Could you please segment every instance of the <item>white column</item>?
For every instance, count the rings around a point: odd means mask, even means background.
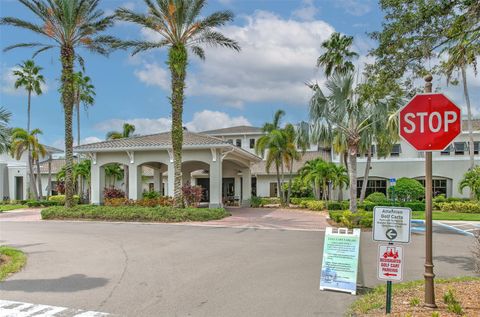
[[[173,197],[174,195],[174,166],[173,162],[169,162],[168,167],[168,171],[167,186],[166,195],[170,197]]]
[[[239,197],[240,200],[242,195],[241,190],[241,177],[236,175],[235,174],[234,181],[234,196]]]
[[[210,168],[209,172],[210,184],[209,207],[214,208],[223,207],[222,194],[222,162],[217,155],[218,160],[210,162]]]
[[[141,166],[138,166],[130,165],[129,172],[129,198],[133,200],[137,200],[142,198],[142,182],[141,178],[142,176],[142,170]]]
[[[242,169],[242,199],[241,203],[242,207],[250,207],[251,191],[251,173],[250,168],[244,168],[246,169]]]
[[[103,192],[105,185],[105,178],[104,167],[100,167],[100,166],[96,164],[92,164],[91,169],[91,186],[90,190],[91,202],[93,204],[99,205],[99,204],[103,203]]]
[[[162,189],[162,177],[163,175],[158,168],[154,168],[153,180],[154,186],[154,191],[161,193]]]

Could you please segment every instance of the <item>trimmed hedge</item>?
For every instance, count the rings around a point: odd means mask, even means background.
[[[60,205],[60,203],[56,201],[45,200],[37,201],[31,200],[33,201],[27,201],[28,208],[29,207],[45,207],[56,206]]]
[[[480,204],[476,202],[456,201],[458,202],[452,202],[438,203],[438,205],[441,211],[448,212],[469,213],[480,213]]]
[[[8,205],[1,205],[0,208],[0,212],[13,210],[18,209],[25,208],[25,205],[23,204],[10,204]]]
[[[47,199],[50,201],[56,202],[60,205],[64,205],[65,203],[65,195],[53,195],[55,196],[51,196]],[[74,203],[78,204],[80,200],[80,197],[77,195],[73,195]]]
[[[322,201],[313,200],[309,201],[306,201],[306,208],[313,211],[323,211],[325,208],[325,203]]]
[[[50,207],[42,210],[41,215],[43,219],[78,219],[99,220],[122,221],[170,222],[200,221],[204,221],[221,219],[229,215],[223,208],[208,209],[206,208],[186,208],[182,209],[170,207],[149,207],[127,206],[119,206],[117,207],[109,206],[83,205],[79,205],[68,209],[61,206]]]
[[[386,195],[380,192],[376,192],[372,193],[365,198],[365,200],[370,202],[377,203],[381,203],[385,201],[387,201],[387,199]]]
[[[329,211],[329,217],[335,222],[342,226],[349,228],[371,228],[373,223],[373,212],[358,211],[357,213],[353,213],[348,210],[346,211],[338,210],[336,211]]]
[[[387,201],[375,203],[368,201],[364,201],[363,203],[358,205],[358,209],[363,209],[367,211],[373,211],[374,207],[377,206],[390,206],[407,207],[412,209],[412,211],[425,211],[425,204],[426,203],[417,201],[415,202],[398,202],[394,203],[390,201]]]

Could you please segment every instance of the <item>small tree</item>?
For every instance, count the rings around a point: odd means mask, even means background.
[[[463,193],[463,191],[466,187],[470,188],[471,192],[474,193],[474,197],[478,200],[480,199],[480,166],[475,166],[474,168],[465,173],[463,178],[460,183],[460,193]]]
[[[424,187],[418,180],[407,178],[398,178],[396,185],[392,187],[395,192],[396,197],[401,201],[413,201],[421,199],[425,195],[425,191]]]

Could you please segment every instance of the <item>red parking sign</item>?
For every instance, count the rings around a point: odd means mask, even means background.
[[[380,280],[395,281],[402,281],[403,277],[403,247],[399,246],[395,246],[392,244],[387,245],[379,245],[378,262],[377,270],[378,276],[376,277]]]
[[[406,105],[400,111],[399,125],[401,137],[419,151],[440,151],[446,148],[461,132],[461,109],[451,101],[444,94],[418,94]]]

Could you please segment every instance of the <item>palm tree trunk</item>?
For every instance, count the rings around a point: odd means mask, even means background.
[[[356,214],[357,210],[357,155],[356,157],[357,151],[357,144],[349,144],[348,150],[349,162],[349,166],[348,170],[350,178],[350,211]]]
[[[31,115],[31,90],[28,90],[28,96],[27,113],[27,131],[29,135],[30,133]]]
[[[172,145],[174,160],[174,203],[175,207],[182,207],[183,205],[181,185],[182,179],[181,171],[182,163],[183,124],[182,116],[183,112],[184,94],[187,61],[188,57],[186,49],[183,45],[174,45],[169,51],[168,63],[171,74],[171,79],[172,93],[171,97],[172,109],[172,124],[171,131]]]
[[[285,193],[283,189],[283,185],[285,182],[284,165],[282,162],[281,167],[281,188],[280,186],[281,194],[281,205],[284,206],[286,202],[285,195]]]
[[[80,101],[77,101],[76,109],[77,111],[77,144],[79,147],[80,143],[80,136],[81,138],[80,131]]]
[[[345,167],[346,169],[348,174],[349,167],[348,160],[348,151],[347,151],[343,153],[342,154],[343,160],[343,164]]]
[[[359,202],[361,203],[363,202],[365,198],[368,180],[370,170],[372,154],[371,150],[371,146],[370,146],[367,153],[367,160],[364,175],[361,191],[360,198]]]
[[[475,165],[474,158],[474,142],[472,122],[472,118],[471,105],[469,95],[467,80],[465,67],[462,67],[461,69],[463,85],[464,95],[466,101],[467,109],[467,124],[469,136],[469,147],[470,165],[470,169],[473,169]],[[473,196],[473,192],[471,192],[471,199]]]
[[[128,165],[124,165],[124,174],[125,192],[125,196],[128,200],[129,196],[129,167]],[[140,197],[137,197],[137,199],[140,199]]]
[[[73,142],[72,123],[74,100],[74,86],[73,71],[74,57],[75,55],[73,47],[66,46],[62,46],[61,49],[62,75],[61,79],[62,83],[62,102],[64,107],[65,127],[65,204],[65,208],[71,208],[74,204],[73,199],[74,191],[73,168]]]
[[[40,200],[44,199],[43,198],[43,191],[41,178],[40,163],[38,158],[36,161],[37,172],[38,190],[38,195]]]
[[[52,181],[51,182],[52,172],[51,165],[52,157],[53,156],[49,155],[48,168],[48,178],[47,201],[49,197],[50,197],[52,189],[51,187]]]
[[[289,168],[289,180],[288,187],[287,202],[285,203],[290,204],[291,196],[292,179],[293,175],[293,161],[292,161]]]
[[[32,197],[36,200],[38,200],[38,195],[37,188],[35,184],[35,178],[32,161],[33,161],[30,148],[29,147],[28,154],[28,164],[29,174],[28,176],[29,180],[29,184],[30,190],[34,197]]]
[[[339,202],[343,201],[343,186],[339,186],[338,199]]]
[[[279,197],[281,202],[283,201],[281,193],[281,183],[280,172],[278,164],[276,164],[276,168],[277,184],[277,197]]]

